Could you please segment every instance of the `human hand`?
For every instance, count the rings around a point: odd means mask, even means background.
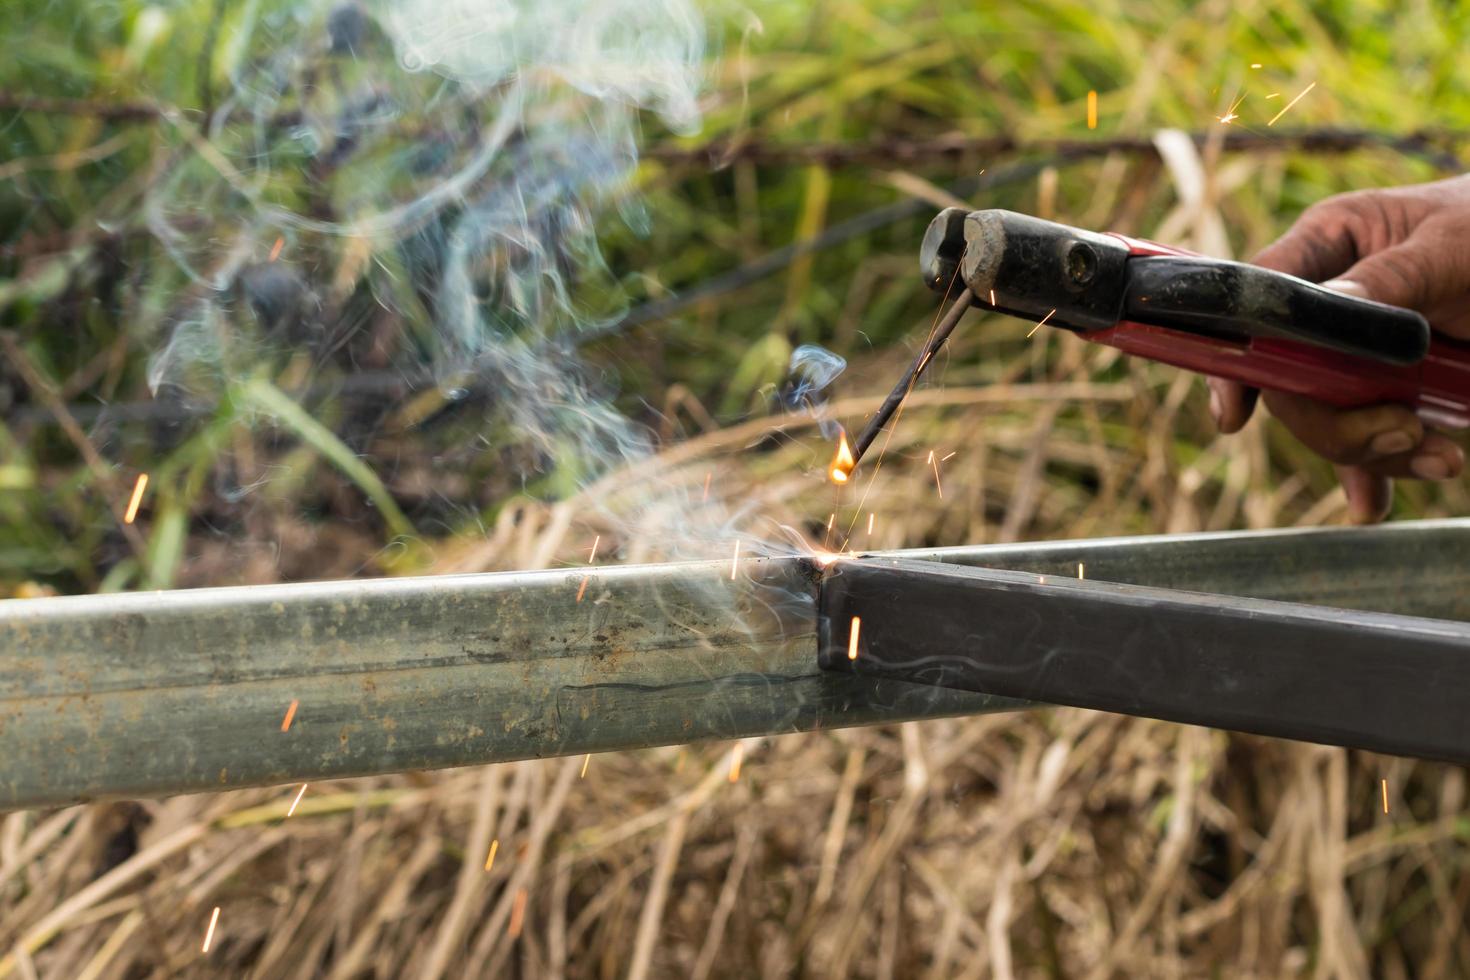
[[[1470,175],[1427,184],[1353,192],[1328,198],[1308,208],[1286,233],[1253,260],[1255,264],[1313,281],[1335,290],[1419,311],[1440,334],[1470,340]],[[1228,380],[1209,377],[1211,413],[1222,432],[1235,433],[1249,420],[1257,399],[1303,443],[1336,465],[1354,523],[1371,523],[1385,518],[1392,500],[1391,477],[1449,480],[1464,470],[1464,451],[1444,434],[1426,428],[1410,408],[1393,403],[1346,410],[1295,394],[1252,389]]]

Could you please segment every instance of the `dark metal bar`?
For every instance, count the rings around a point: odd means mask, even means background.
[[[1134,586],[1059,576],[872,557],[838,561],[827,569],[821,591],[819,622],[820,661],[824,669],[1017,698],[1470,764],[1470,623]]]

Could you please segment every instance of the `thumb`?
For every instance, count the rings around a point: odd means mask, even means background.
[[[1470,293],[1470,242],[1457,235],[1447,235],[1426,224],[1415,234],[1403,242],[1367,255],[1336,278],[1322,285],[1338,291],[1366,297],[1376,301],[1415,310],[1427,314],[1451,300],[1461,299]]]

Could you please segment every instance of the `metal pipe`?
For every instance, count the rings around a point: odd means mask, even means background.
[[[826,569],[821,592],[819,631],[823,669],[959,689],[1470,765],[1470,623],[1084,580],[1069,577],[873,557],[838,560]]]
[[[1006,698],[820,672],[816,663],[816,574],[803,558],[743,560],[733,581],[729,562],[341,582],[0,601],[0,808],[34,807],[92,798],[148,796],[977,713],[1024,706]],[[1074,575],[1081,560],[1090,578],[1470,620],[1470,521],[1397,523],[1376,528],[1148,537],[900,552],[911,557]],[[290,702],[299,702],[288,732],[280,729]]]

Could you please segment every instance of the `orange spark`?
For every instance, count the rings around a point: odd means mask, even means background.
[[[514,902],[508,932],[511,939],[518,938],[522,930],[526,905],[528,894],[526,888],[522,888],[517,891]]]
[[[594,543],[590,550],[588,562],[590,564],[594,563],[597,550],[600,543],[600,534],[595,536]]]
[[[830,477],[833,482],[839,484],[845,484],[849,479],[856,461],[844,431],[840,436],[839,445],[830,468]]]
[[[217,906],[213,908],[212,915],[202,947],[202,953],[206,954],[209,952],[218,919],[220,912],[220,907]]]
[[[1278,92],[1274,92],[1264,96],[1267,100],[1279,97],[1280,93]]]
[[[1239,117],[1236,110],[1241,104],[1246,96],[1243,94],[1232,103],[1223,116],[1216,117],[1221,124],[1227,125]]]
[[[996,298],[995,293],[993,287],[989,292],[990,305],[994,306],[998,304],[996,304]]]
[[[1097,94],[1095,90],[1089,90],[1087,98],[1087,124],[1089,129],[1097,129]]]
[[[852,619],[849,638],[848,653],[848,660],[855,661],[858,655],[858,646],[860,633],[861,623],[860,617],[854,616]]]
[[[707,471],[703,489],[702,501],[707,501],[708,499],[712,475],[712,470]]]
[[[943,498],[942,485],[938,468],[938,461],[934,456],[932,450],[928,459],[932,466],[936,483],[936,488],[941,501]]]
[[[1253,69],[1260,69],[1263,65],[1260,63],[1251,63],[1250,67]]]
[[[1084,570],[1084,563],[1079,561],[1078,566],[1078,572],[1077,576],[1079,580],[1085,579]]]
[[[957,455],[957,451],[951,451],[950,453],[940,459],[941,462],[946,461],[956,455]]]
[[[488,872],[492,869],[499,846],[498,838],[492,841],[484,867],[484,871]]]
[[[136,518],[149,477],[147,473],[139,473],[124,519],[124,524],[132,524]]]
[[[731,581],[735,581],[737,576],[740,547],[740,541],[737,539],[734,546],[734,551],[732,557],[731,571],[730,575]]]
[[[1382,792],[1383,810],[1386,815],[1389,811],[1389,807],[1387,783],[1386,778],[1381,780]]]
[[[307,783],[303,783],[300,788],[285,817],[289,818],[293,815],[303,797],[308,785]]]
[[[591,575],[583,577],[577,593],[576,600],[579,604],[582,600]]]
[[[290,704],[283,719],[280,731],[287,732],[293,720],[299,704],[298,699],[293,699]]]
[[[1313,89],[1317,83],[1314,81],[1308,85],[1305,89],[1283,107],[1266,125],[1272,126],[1275,122]]]
[[[1039,321],[1026,336],[1029,338],[1055,314],[1056,309],[1052,309],[1041,321]]]
[[[737,742],[732,750],[730,767],[728,777],[729,783],[734,783],[738,781],[743,757],[743,743]]]
[[[284,240],[283,236],[278,236],[270,252],[268,261],[273,262],[277,260],[284,246]]]
[[[867,526],[867,532],[870,536],[873,532],[874,526],[874,513],[870,511]]]
[[[835,512],[833,512],[829,515],[829,519],[826,525],[826,529],[829,533],[833,528],[835,520]]]
[[[590,762],[590,752],[584,756],[584,762],[578,779],[585,778]]]

